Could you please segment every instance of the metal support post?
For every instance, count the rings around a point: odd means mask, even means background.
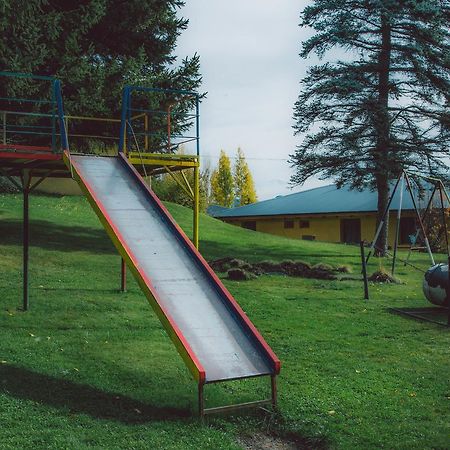
[[[389,212],[391,203],[393,199],[399,183],[400,181],[400,175],[397,180],[388,202],[382,216],[377,229],[373,240],[366,258],[366,262],[367,264],[371,256],[375,249],[379,236],[384,225],[388,220],[386,222],[386,218],[389,219]],[[403,176],[403,171],[402,174]]]
[[[194,214],[193,223],[193,239],[195,247],[199,250],[199,217],[200,201],[199,196],[200,198],[199,183],[199,168],[197,165],[194,169],[194,206],[193,210]]]
[[[122,92],[122,102],[121,121],[120,134],[119,147],[118,151],[121,152],[127,153],[126,143],[127,125],[127,114],[129,106],[128,102],[130,90],[129,86],[125,86]]]
[[[125,261],[122,257],[121,260],[121,292],[126,292],[127,290],[127,270]]]
[[[6,145],[7,143],[7,129],[6,114],[7,114],[5,110],[3,113],[3,144]]]
[[[149,126],[148,114],[146,113],[145,112],[144,119],[144,128],[145,132],[144,141],[144,148],[146,152],[149,150],[149,138],[148,134]]]
[[[53,84],[51,94],[51,111],[52,115],[51,119],[52,127],[52,152],[56,152],[56,121],[58,114],[58,109],[56,103],[56,89],[54,81]],[[67,131],[67,126],[66,129]]]
[[[364,298],[365,300],[369,300],[368,278],[367,275],[367,265],[365,256],[364,241],[360,241],[360,248],[361,256],[362,270],[364,286]]]
[[[173,105],[171,104],[170,103],[167,109],[167,152],[170,153],[171,153],[171,110]]]
[[[448,274],[447,293],[447,306],[448,310],[447,325],[448,326],[450,327],[450,256],[449,254],[447,262],[448,264]]]
[[[196,100],[196,146],[197,156],[199,156],[200,152],[200,124],[199,105],[199,97],[197,94],[195,98]]]
[[[199,415],[202,419],[204,416],[204,384],[200,382],[199,381],[198,388],[198,409]]]
[[[272,407],[275,409],[277,405],[277,390],[276,379],[276,375],[271,375],[271,395]]]
[[[419,224],[422,234],[423,232],[425,246],[429,255],[431,262],[432,265],[435,265],[435,261],[432,253],[427,235],[425,229],[422,219],[418,210],[418,208],[413,194],[412,187],[409,178],[408,174],[405,172],[403,172],[407,185],[413,205]]]
[[[444,233],[445,239],[446,251],[448,255],[450,255],[450,251],[448,235],[448,231],[446,218],[445,207],[444,195],[443,191],[444,187],[441,181],[439,185],[439,189],[441,208],[441,215],[443,223],[442,225]]]
[[[404,262],[405,267],[407,265],[412,253],[414,245],[416,244],[419,237],[421,231],[420,227],[418,227],[412,241],[409,249],[408,254]],[[422,216],[422,222],[424,222],[427,216],[432,205],[432,201],[434,197],[435,193],[437,189],[437,186],[435,185],[432,193],[428,201],[427,206]]]
[[[29,170],[24,170],[22,177],[23,205],[23,275],[23,310],[27,312],[29,305],[29,278],[28,274],[29,260],[29,187],[31,179],[30,175]]]
[[[400,186],[399,203],[397,214],[396,231],[394,245],[394,249],[392,263],[391,272],[392,276],[394,275],[397,256],[397,254],[399,239],[400,230],[401,216],[403,198],[404,182],[404,177],[405,179],[404,173],[402,173],[401,178]]]

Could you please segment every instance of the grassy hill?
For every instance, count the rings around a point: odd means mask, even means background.
[[[283,362],[279,384],[279,411],[274,415],[257,412],[228,417],[212,417],[203,424],[195,417],[196,386],[134,281],[130,279],[127,294],[118,293],[121,260],[83,197],[31,197],[31,310],[24,314],[17,309],[21,301],[21,197],[3,194],[0,199],[0,448],[105,448],[236,449],[255,439],[253,448],[260,448],[265,442],[279,448],[448,448],[450,393],[448,371],[449,331],[387,313],[387,306],[427,305],[421,292],[422,273],[399,265],[398,275],[404,284],[371,286],[371,301],[363,302],[360,281],[328,281],[265,275],[249,282],[224,282]],[[359,255],[356,247],[285,239],[233,227],[202,215],[200,249],[208,260],[230,255],[251,261],[297,259],[313,263],[348,264],[359,272]],[[208,406],[260,398],[270,391],[267,379],[208,386],[206,392]],[[171,204],[167,206],[188,235],[191,231],[191,210]],[[414,256],[414,263],[423,268],[429,266],[424,256]],[[387,262],[373,260],[369,272]]]

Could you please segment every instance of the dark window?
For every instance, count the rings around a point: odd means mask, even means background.
[[[313,241],[316,239],[316,236],[312,235],[302,235],[302,240],[306,240]]]
[[[242,222],[242,227],[251,230],[256,231],[256,221],[246,221]]]
[[[400,230],[399,243],[402,244],[411,244],[411,243],[416,232],[416,224],[415,219],[410,217],[405,217],[407,218],[401,218],[400,225]]]
[[[292,220],[284,220],[284,228],[286,229],[290,229],[294,228],[294,221]]]
[[[302,228],[309,228],[310,226],[310,222],[308,221],[300,221],[299,225],[301,229]]]
[[[341,242],[350,244],[359,243],[361,239],[361,226],[360,219],[341,219]]]

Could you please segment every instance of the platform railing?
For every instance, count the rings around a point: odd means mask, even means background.
[[[68,140],[64,120],[64,113],[60,81],[54,77],[12,72],[0,72],[0,79],[5,80],[0,85],[1,144],[1,149],[16,149],[34,151],[51,151],[56,153],[68,148]],[[33,92],[44,97],[34,98]],[[20,86],[23,81],[24,85]]]
[[[185,90],[154,88],[135,86],[125,86],[123,90],[119,151],[126,154],[134,148],[138,151],[144,151],[154,153],[175,153],[180,146],[194,142],[197,156],[199,156],[200,150],[199,121],[199,106],[200,98],[198,93]],[[143,121],[135,121],[142,117]]]

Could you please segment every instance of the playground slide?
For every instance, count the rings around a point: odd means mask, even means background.
[[[122,154],[116,157],[102,157],[70,155],[66,152],[64,158],[121,255],[126,262],[195,378],[202,384],[220,381],[266,375],[277,375],[281,364],[276,356],[203,258],[172,218],[155,194],[150,190],[141,177]]]

